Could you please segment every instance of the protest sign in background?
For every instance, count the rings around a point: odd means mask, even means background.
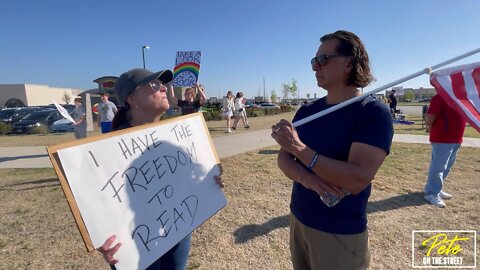
[[[144,269],[152,263],[187,235],[226,205],[226,200],[223,192],[215,181],[213,176],[220,174],[219,160],[210,137],[203,116],[199,113],[189,115],[84,139],[65,144],[49,147],[48,151],[87,248],[91,251],[101,246],[108,237],[114,234],[122,245],[116,255],[119,260],[117,269]]]
[[[173,86],[176,87],[188,87],[193,86],[197,83],[200,69],[201,51],[178,51],[176,55],[176,59],[174,71],[174,75]]]
[[[58,102],[53,101],[53,102],[57,109],[63,117],[73,123],[75,123],[75,122],[68,112],[64,107],[57,103]]]

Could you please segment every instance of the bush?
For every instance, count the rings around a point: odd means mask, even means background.
[[[31,129],[28,132],[27,130],[27,134],[45,134],[50,133],[50,131],[47,126],[41,125],[42,126],[35,127]]]
[[[215,110],[213,109],[208,111],[203,111],[203,115],[205,119],[205,121],[220,120],[224,120],[223,110]]]
[[[283,112],[290,112],[295,110],[295,107],[290,105],[282,105],[280,106],[280,110],[283,114]]]
[[[0,122],[0,135],[5,135],[10,133],[12,129],[12,126],[9,124],[4,123]]]
[[[252,111],[251,109],[251,113],[250,117],[261,117],[265,115],[264,112],[264,110],[262,109],[253,109]]]
[[[264,115],[273,115],[277,114],[281,112],[280,109],[281,108],[263,108],[264,112]]]

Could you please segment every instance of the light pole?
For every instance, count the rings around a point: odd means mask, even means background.
[[[145,58],[144,53],[145,49],[149,49],[149,46],[148,45],[144,45],[143,47],[142,45],[142,51],[143,65],[144,70],[145,68]]]
[[[263,92],[264,102],[266,102],[266,98],[265,87],[265,79],[263,76]]]

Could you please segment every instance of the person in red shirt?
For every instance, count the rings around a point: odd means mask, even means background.
[[[466,124],[466,121],[437,94],[432,99],[426,115],[425,120],[427,126],[427,130],[430,134],[430,141],[432,148],[431,161],[428,178],[425,187],[425,199],[430,203],[441,208],[447,206],[443,200],[452,198],[452,196],[442,190],[444,181],[455,162],[456,155],[461,145]]]

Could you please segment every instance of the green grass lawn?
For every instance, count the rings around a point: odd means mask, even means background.
[[[193,232],[191,251],[187,269],[265,269],[269,270],[292,269],[289,248],[289,205],[292,181],[285,177],[276,165],[278,147],[270,147],[222,159],[224,189],[228,202],[227,206]],[[480,198],[478,187],[480,149],[465,147],[460,149],[456,162],[445,184],[445,190],[454,195],[445,208],[440,209],[426,203],[422,193],[430,161],[430,145],[394,143],[390,153],[378,172],[373,182],[372,193],[367,208],[371,258],[371,270],[383,269],[396,270],[411,269],[412,243],[412,230],[462,230],[479,228],[480,220],[478,209]],[[0,248],[0,269],[109,269],[99,252],[87,253],[56,175],[53,169],[0,169]],[[466,249],[471,247],[461,246]]]
[[[411,115],[407,115],[406,119],[404,120],[414,122],[414,124],[412,125],[398,124],[394,124],[394,129],[396,134],[407,134],[420,135],[424,135],[428,136],[428,132],[427,134],[426,129],[424,122],[422,126],[422,118],[421,116]],[[475,138],[480,138],[480,133],[476,131],[473,127],[472,127],[468,125],[467,126],[465,130],[464,137]]]
[[[400,102],[396,104],[398,105],[396,106],[419,106],[427,105],[431,104],[428,102]]]

